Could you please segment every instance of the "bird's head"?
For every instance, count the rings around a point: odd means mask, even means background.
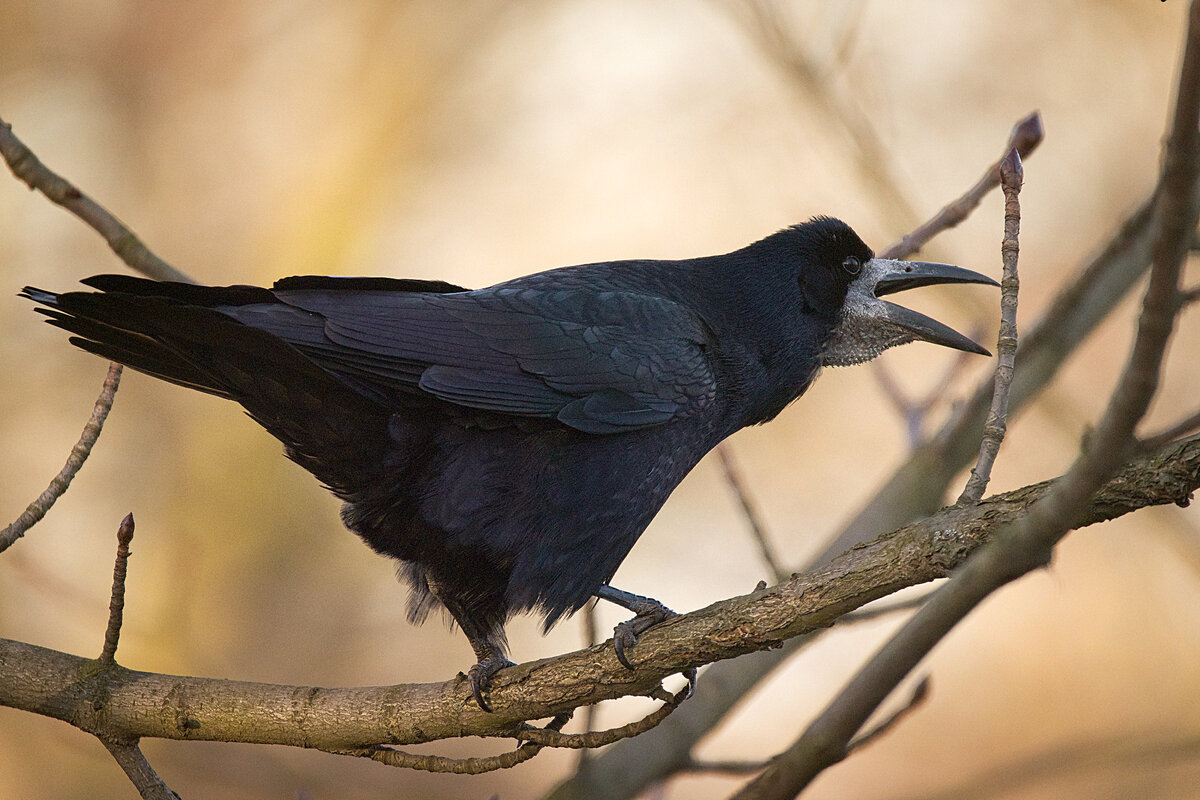
[[[810,249],[809,258],[822,266],[815,271],[809,271],[804,292],[815,296],[823,292],[844,290],[837,321],[822,350],[821,363],[830,366],[845,366],[869,361],[890,347],[915,341],[923,341],[981,355],[991,355],[985,348],[940,322],[920,313],[881,299],[885,295],[922,286],[949,283],[973,283],[999,286],[996,281],[980,273],[947,264],[878,258],[846,224],[830,218],[818,218],[804,225]]]

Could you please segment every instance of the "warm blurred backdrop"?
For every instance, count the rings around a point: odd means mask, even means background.
[[[0,14],[0,114],[41,158],[123,219],[160,255],[204,283],[253,283],[305,272],[438,278],[475,287],[556,265],[626,257],[685,257],[725,251],[821,212],[844,218],[880,250],[966,188],[999,153],[1013,123],[1034,108],[1043,112],[1048,138],[1025,165],[1021,324],[1029,324],[1073,271],[1153,188],[1187,5],[1179,0],[776,3],[752,7],[734,0],[502,2],[202,2],[7,0]],[[393,569],[340,526],[337,504],[234,405],[128,373],[95,454],[48,518],[0,558],[0,636],[94,656],[103,641],[115,527],[128,510],[138,518],[119,661],[138,669],[286,683],[345,685],[444,680],[473,661],[463,637],[438,622],[410,627]],[[809,798],[922,797],[1002,770],[986,787],[1006,797],[1200,797],[1200,745],[1200,694],[1200,511],[1164,507],[1070,536],[1051,567],[999,592],[942,644],[920,670],[933,676],[931,700],[892,733],[821,777]],[[26,283],[67,290],[82,276],[125,269],[92,231],[3,173],[0,188],[0,526],[15,518],[60,467],[87,417],[106,367],[73,348],[14,295]],[[906,432],[869,369],[829,370],[807,397],[769,426],[730,440],[786,563],[799,565],[869,497],[907,452]],[[537,798],[574,769],[577,754],[549,752],[511,771],[478,777],[427,775],[285,748],[144,741],[146,755],[176,792],[193,798]],[[685,611],[751,589],[766,573],[712,457],[680,487],[613,581]],[[1069,363],[1041,400],[1011,426],[992,487],[1005,490],[1060,473],[1106,398],[1132,336],[1136,304],[1127,300]],[[778,673],[699,749],[704,757],[765,758],[789,741],[899,619],[833,633]],[[64,724],[0,707],[0,798],[133,797],[132,787],[96,740]],[[1184,315],[1149,427],[1161,426],[1200,406],[1200,319]],[[1000,199],[993,195],[964,226],[939,238],[924,255],[999,275]],[[995,292],[967,287],[905,300],[994,342]],[[953,355],[914,344],[881,359],[914,395],[933,384]],[[582,645],[578,619],[544,636],[528,617],[509,625],[515,657],[527,661]],[[723,776],[680,778],[651,797],[724,798],[738,783]],[[1060,761],[1057,753],[1114,739],[1145,747],[1138,757]],[[492,752],[496,745],[468,740],[428,748],[449,755]],[[959,396],[989,369],[979,358],[955,384]],[[779,57],[779,33],[809,73]],[[1044,778],[1019,765],[1037,757],[1053,766]],[[629,710],[602,708],[601,722],[621,723]],[[601,608],[605,630],[622,616]]]

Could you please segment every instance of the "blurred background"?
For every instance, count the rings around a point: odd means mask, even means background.
[[[161,256],[203,283],[259,283],[301,273],[437,278],[476,287],[553,266],[625,257],[681,258],[727,251],[818,213],[842,217],[880,250],[967,188],[999,154],[1015,120],[1038,108],[1048,137],[1026,164],[1021,245],[1021,324],[1025,326],[1154,187],[1187,5],[1176,0],[776,3],[727,0],[502,2],[199,2],[7,0],[0,18],[0,115],[42,159],[124,220]],[[119,662],[136,669],[317,686],[441,681],[474,662],[463,637],[440,622],[409,626],[393,568],[340,526],[337,504],[236,406],[128,372],[94,456],[46,519],[0,558],[0,636],[93,656],[103,643],[116,525],[129,510],[137,517]],[[1169,506],[1072,534],[1050,567],[1001,591],[956,629],[919,669],[933,679],[931,699],[891,733],[821,776],[808,798],[929,797],[942,790],[1010,797],[1200,797],[1200,512]],[[106,365],[72,348],[14,295],[26,283],[64,291],[89,274],[126,270],[95,233],[3,173],[0,195],[0,525],[16,517],[60,468],[88,416]],[[863,504],[909,450],[905,428],[872,369],[829,370],[803,400],[767,427],[740,432],[729,442],[786,565],[800,565]],[[540,797],[575,769],[576,753],[547,751],[517,769],[478,777],[422,774],[280,747],[144,741],[147,758],[185,798]],[[613,580],[684,612],[748,590],[767,574],[715,459],[708,457],[680,487]],[[1061,473],[1103,405],[1132,340],[1137,302],[1128,299],[1072,359],[1041,399],[1011,426],[991,489],[1007,490]],[[707,759],[763,759],[786,745],[900,620],[899,616],[832,632],[776,673],[696,753]],[[133,797],[133,788],[95,739],[61,723],[0,707],[0,798]],[[1148,429],[1161,428],[1198,407],[1200,323],[1194,310],[1181,320]],[[998,194],[922,254],[999,276],[1002,206]],[[994,343],[995,292],[962,287],[907,295],[904,302]],[[917,396],[937,384],[954,355],[916,344],[880,359],[904,389]],[[514,657],[528,661],[583,645],[578,618],[541,637],[536,619],[509,624]],[[651,790],[649,798],[718,798],[742,779],[697,774]],[[440,742],[426,750],[453,755],[489,754],[505,743]],[[991,367],[979,358],[960,373],[949,394],[961,398]],[[645,708],[614,703],[599,712],[600,724],[621,724]],[[603,631],[623,617],[607,606],[598,610]]]

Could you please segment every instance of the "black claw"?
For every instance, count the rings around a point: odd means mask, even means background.
[[[655,625],[678,615],[659,601],[619,590],[609,585],[602,585],[595,593],[595,597],[615,603],[635,613],[635,618],[621,623],[614,628],[614,647],[617,660],[630,671],[634,669],[626,653],[635,646],[641,634]]]
[[[467,677],[470,682],[473,696],[481,710],[490,713],[494,710],[486,699],[486,693],[490,688],[493,676],[502,669],[514,665],[515,663],[502,656],[489,656],[472,667],[468,672]]]
[[[697,668],[694,667],[682,672],[688,683],[687,692],[679,702],[689,699],[694,694],[697,683],[698,672]]]
[[[625,653],[626,647],[632,648],[636,643],[638,638],[638,634],[631,630],[633,620],[619,623],[614,630],[614,644],[615,654],[619,662],[627,669],[633,670],[634,668],[628,659]]]

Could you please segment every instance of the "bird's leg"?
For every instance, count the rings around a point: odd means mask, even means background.
[[[436,581],[427,579],[430,591],[446,608],[467,637],[478,661],[466,672],[474,697],[481,710],[491,713],[492,707],[485,697],[494,675],[504,668],[515,664],[506,657],[506,642],[502,624],[488,624],[469,612],[464,605],[438,585]]]
[[[614,646],[617,658],[628,669],[634,669],[626,655],[626,651],[631,650],[641,634],[653,626],[678,614],[655,599],[626,592],[605,584],[595,592],[595,597],[615,603],[635,613],[635,617],[616,626],[614,630]]]

